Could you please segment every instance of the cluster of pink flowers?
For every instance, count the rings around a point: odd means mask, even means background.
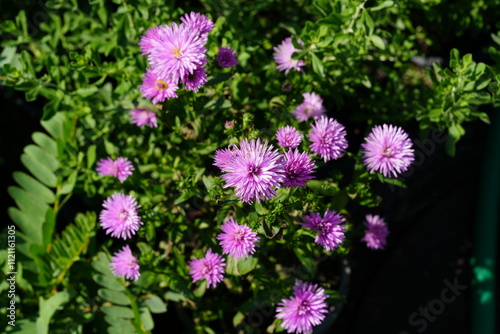
[[[206,69],[207,59],[205,46],[208,40],[208,35],[212,30],[214,26],[213,22],[203,14],[191,12],[182,16],[180,24],[174,22],[170,25],[163,25],[150,28],[141,38],[139,44],[142,54],[147,55],[150,67],[146,71],[143,81],[143,85],[139,87],[144,97],[151,99],[154,104],[177,97],[176,92],[180,84],[184,84],[185,89],[197,92],[202,85],[207,82],[207,73]]]
[[[255,246],[259,239],[256,232],[253,232],[249,226],[245,224],[239,224],[231,216],[221,227],[222,233],[217,236],[219,243],[223,250],[223,254],[227,254],[235,259],[246,258],[255,252]],[[204,278],[207,282],[207,288],[214,287],[223,280],[225,261],[223,257],[209,249],[206,253],[204,257],[190,261],[189,265],[193,283]]]

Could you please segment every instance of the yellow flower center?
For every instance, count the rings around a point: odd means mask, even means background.
[[[154,87],[159,90],[165,90],[169,87],[167,83],[163,80],[157,80],[155,83]]]
[[[183,55],[182,54],[180,48],[176,48],[178,49],[174,49],[172,52],[175,56],[179,57]]]

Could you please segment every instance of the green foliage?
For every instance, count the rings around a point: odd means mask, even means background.
[[[354,221],[353,208],[370,211],[383,201],[372,185],[405,187],[404,181],[369,172],[364,165],[359,144],[374,125],[389,123],[404,126],[413,138],[436,128],[447,130],[447,151],[453,156],[468,123],[479,119],[488,123],[490,106],[499,104],[500,85],[500,34],[493,34],[489,54],[494,64],[475,61],[469,52],[461,56],[458,48],[438,53],[446,62],[432,61],[430,49],[441,45],[431,19],[467,24],[457,26],[457,35],[499,30],[498,24],[482,15],[486,9],[495,10],[495,1],[462,1],[455,5],[440,1],[366,1],[358,0],[266,1],[198,1],[197,6],[180,7],[172,1],[46,1],[46,20],[34,26],[30,7],[1,25],[0,84],[25,93],[26,100],[44,102],[41,124],[46,132],[35,132],[20,158],[26,170],[13,173],[16,184],[7,190],[17,206],[9,208],[9,215],[16,227],[17,248],[24,258],[17,263],[19,287],[18,333],[151,333],[155,328],[153,316],[173,313],[190,333],[248,332],[281,332],[279,324],[266,315],[267,328],[249,328],[248,319],[264,305],[275,305],[290,293],[295,279],[312,280],[327,288],[332,301],[343,300],[339,282],[320,273],[321,263],[349,254],[353,237],[363,232],[363,221]],[[315,92],[323,98],[328,115],[344,124],[351,140],[348,153],[338,161],[326,163],[316,158],[315,178],[306,187],[278,190],[275,198],[250,205],[242,203],[226,185],[219,170],[213,166],[214,151],[253,137],[275,144],[275,131],[286,124],[296,127],[305,137],[298,149],[309,152],[307,137],[311,122],[298,122],[290,112],[302,102],[303,92]],[[138,90],[148,63],[137,44],[148,28],[180,20],[181,15],[193,11],[208,15],[216,24],[207,41],[208,82],[196,93],[179,88],[178,97],[153,106]],[[110,254],[124,244],[103,233],[96,221],[104,199],[114,193],[132,194],[138,200],[143,227],[127,242],[140,263],[141,277],[136,281],[126,281],[110,272]],[[215,290],[206,288],[206,281],[193,283],[189,273],[189,260],[202,257],[209,248],[221,253],[216,237],[228,216],[260,233],[258,252],[243,260],[227,257],[225,278]],[[326,252],[314,242],[315,233],[300,227],[301,217],[311,211],[322,212],[335,209],[347,218],[348,239],[337,250]],[[274,47],[289,36],[298,50],[292,58],[306,61],[303,74],[293,70],[287,75],[277,70],[273,57]],[[122,183],[112,177],[102,177],[95,172],[98,160],[108,157],[127,157],[134,165],[134,174]],[[140,107],[156,112],[158,128],[138,127],[130,123],[129,111]],[[227,69],[220,68],[214,59],[220,46],[231,46],[238,54],[239,66]]]

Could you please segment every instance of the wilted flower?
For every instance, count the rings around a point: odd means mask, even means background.
[[[381,126],[375,126],[362,145],[364,150],[363,153],[364,163],[371,172],[376,171],[380,172],[386,177],[397,177],[400,173],[405,172],[414,160],[414,151],[412,148],[412,143],[407,134],[402,128],[391,125],[384,124]]]
[[[213,253],[210,248],[202,259],[195,259],[189,262],[190,272],[191,277],[192,275],[192,283],[202,279],[207,279],[207,288],[214,287],[223,280],[225,261],[219,254]]]
[[[278,304],[276,317],[283,320],[281,326],[289,333],[311,333],[314,326],[321,324],[328,312],[328,306],[325,301],[329,297],[325,293],[324,289],[315,284],[304,282],[297,280],[293,290],[293,296],[289,299],[284,299]]]
[[[137,213],[137,209],[140,207],[133,196],[119,193],[114,193],[113,195],[105,200],[103,204],[104,210],[101,211],[100,216],[101,227],[105,230],[106,234],[111,234],[112,237],[127,239],[136,234],[140,226],[143,225]]]
[[[342,156],[346,151],[348,144],[346,138],[346,132],[344,126],[339,123],[334,119],[323,116],[316,120],[315,124],[311,125],[312,129],[309,135],[309,139],[313,143],[309,146],[313,152],[321,157],[325,162],[332,159],[336,159]]]
[[[220,244],[223,249],[223,254],[228,254],[237,259],[243,257],[247,257],[255,252],[255,244],[259,239],[256,232],[253,232],[251,228],[245,224],[241,225],[234,221],[233,217],[230,217],[228,221],[224,222],[220,229],[224,232],[217,236],[217,238],[220,242]]]
[[[124,277],[131,280],[137,281],[140,275],[139,269],[140,267],[137,259],[132,253],[129,246],[125,245],[121,251],[115,253],[112,257],[112,261],[110,264],[113,274],[119,277]]]
[[[286,76],[290,70],[290,69],[294,69],[300,72],[304,71],[301,67],[305,65],[305,62],[302,60],[293,59],[292,56],[295,52],[299,52],[300,50],[295,48],[292,42],[291,37],[287,37],[278,47],[274,47],[274,52],[275,51],[273,55],[274,59],[278,65],[277,68],[280,71],[285,71]],[[299,39],[298,42],[303,47],[303,42]]]
[[[365,236],[360,240],[366,242],[368,248],[375,249],[384,249],[386,245],[387,237],[389,233],[387,225],[383,219],[378,215],[372,215],[368,214],[365,218],[366,220],[365,227],[366,225]]]

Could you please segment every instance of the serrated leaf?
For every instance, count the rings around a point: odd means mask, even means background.
[[[115,317],[119,318],[132,319],[134,318],[134,314],[132,310],[132,309],[129,308],[124,306],[116,306],[112,305],[114,306],[103,306],[101,310],[106,314]]]
[[[98,295],[105,300],[115,304],[122,305],[130,305],[130,300],[126,295],[124,292],[115,291],[102,288],[98,290]]]
[[[167,311],[167,309],[166,305],[162,299],[158,296],[156,295],[152,295],[150,296],[144,300],[145,305],[147,306],[152,313],[163,313]]]

